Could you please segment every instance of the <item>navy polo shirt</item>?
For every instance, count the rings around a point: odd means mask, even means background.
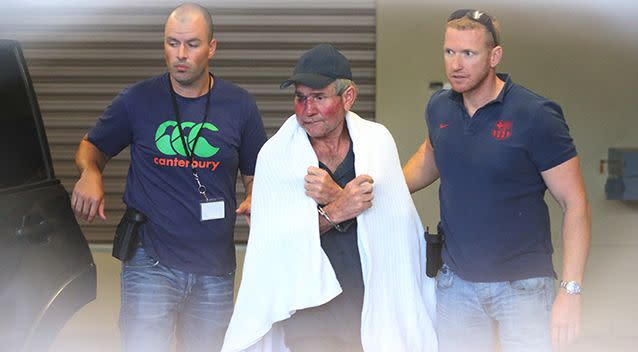
[[[547,188],[540,174],[578,155],[560,106],[512,82],[508,75],[499,74],[505,85],[498,97],[478,110],[471,118],[463,104],[462,95],[451,90],[442,90],[435,93],[428,103],[426,117],[430,138],[441,180],[439,192],[441,219],[446,238],[442,259],[454,272],[464,279],[477,282],[507,281],[542,276],[554,276],[549,213],[544,197]]]

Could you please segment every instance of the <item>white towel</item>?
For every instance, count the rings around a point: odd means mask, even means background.
[[[298,310],[324,304],[339,294],[341,289],[328,259],[320,245],[318,218],[315,201],[304,194],[304,178],[308,167],[319,163],[306,134],[293,114],[264,146],[258,156],[253,187],[251,225],[240,290],[222,351],[286,351],[279,321],[286,319]],[[374,178],[373,206],[357,217],[357,235],[365,289],[362,316],[361,335],[365,352],[385,351],[436,351],[434,281],[425,275],[425,242],[423,238],[423,228],[404,180],[395,144],[389,131],[382,125],[362,119],[352,111],[346,115],[347,125],[353,145],[356,175],[367,174]]]

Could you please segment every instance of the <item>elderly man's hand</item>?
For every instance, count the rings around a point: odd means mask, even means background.
[[[354,218],[366,210],[372,207],[373,195],[373,178],[366,174],[357,176],[346,185],[335,200],[323,208],[331,214],[334,222],[339,223]]]
[[[331,177],[328,172],[318,167],[310,166],[307,171],[308,172],[304,179],[305,181],[305,193],[319,204],[324,205],[333,202],[338,196],[342,189]]]

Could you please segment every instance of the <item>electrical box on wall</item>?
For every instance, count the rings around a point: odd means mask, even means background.
[[[638,200],[638,148],[609,148],[608,153],[608,178],[605,187],[605,193],[608,200]]]

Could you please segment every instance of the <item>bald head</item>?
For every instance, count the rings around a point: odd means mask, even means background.
[[[210,42],[213,38],[213,25],[212,18],[210,14],[206,8],[198,4],[194,3],[184,3],[175,8],[168,17],[167,22],[171,19],[173,19],[181,23],[188,22],[192,21],[195,17],[202,17],[206,24],[208,32],[208,39]]]

